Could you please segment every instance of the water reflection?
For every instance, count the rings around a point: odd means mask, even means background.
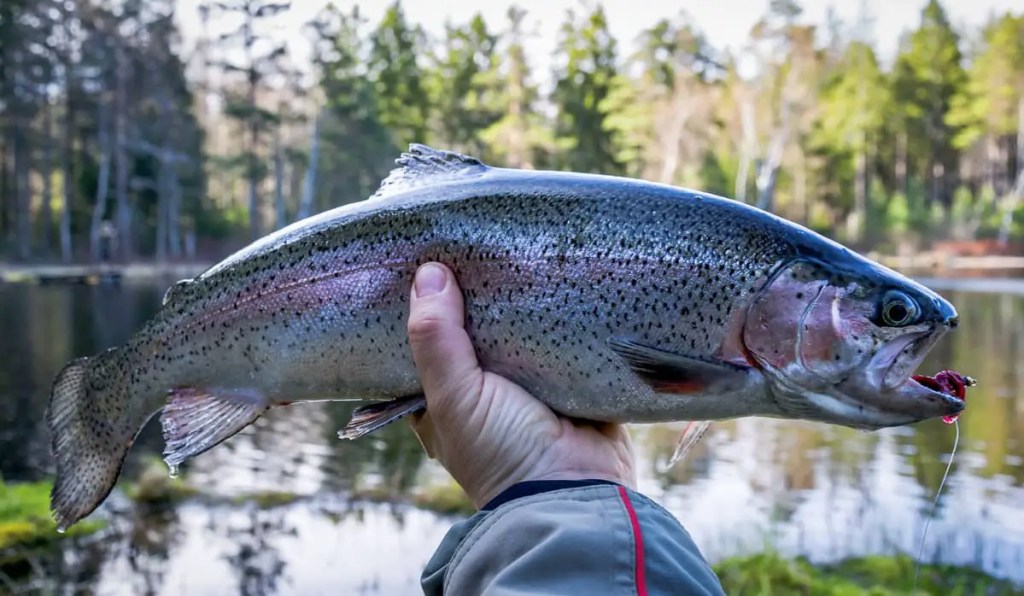
[[[115,499],[108,510],[121,510],[108,533],[39,555],[23,577],[46,590],[134,594],[319,592],[386,593],[414,591],[417,575],[452,519],[400,505],[371,504],[352,497],[373,494],[405,495],[424,482],[444,476],[402,424],[361,441],[338,441],[336,433],[348,420],[351,404],[300,404],[273,412],[234,439],[188,464],[187,478],[214,497],[189,501],[173,509],[140,510]],[[747,419],[716,424],[683,465],[664,470],[683,425],[659,425],[633,428],[642,463],[641,488],[677,515],[711,559],[772,548],[822,561],[873,553],[915,552],[928,508],[938,486],[953,442],[953,428],[937,421],[874,433],[808,423]],[[946,292],[961,309],[962,325],[933,352],[923,370],[953,367],[981,380],[961,421],[961,449],[929,534],[924,555],[929,559],[974,566],[1024,583],[1024,366],[1024,296]],[[0,474],[7,480],[38,478],[49,471],[47,438],[41,424],[48,389],[54,375],[67,360],[119,343],[155,311],[163,294],[163,287],[129,286],[123,288],[0,286]],[[285,490],[305,497],[294,504],[268,509],[231,500],[239,494]],[[144,459],[163,448],[155,427],[147,428],[130,458],[125,477],[135,479]]]

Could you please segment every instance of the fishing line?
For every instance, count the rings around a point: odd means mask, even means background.
[[[956,454],[960,437],[959,421],[954,421],[955,431],[955,439],[945,471],[931,506],[930,512],[926,520],[919,546],[912,590],[912,596],[916,594],[922,562],[923,552],[928,529],[935,514],[938,502],[951,469],[955,454]]]

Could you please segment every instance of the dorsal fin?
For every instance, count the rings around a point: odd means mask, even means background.
[[[184,288],[194,281],[191,279],[184,279],[176,282],[167,289],[162,301],[162,305],[165,306],[172,300],[181,293]]]
[[[488,168],[479,159],[454,152],[434,149],[425,145],[413,143],[409,146],[409,150],[396,159],[397,168],[393,169],[372,198],[379,198],[442,181],[453,179],[458,177],[483,173]]]

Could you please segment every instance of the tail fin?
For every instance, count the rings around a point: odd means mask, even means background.
[[[59,531],[63,531],[93,511],[110,493],[117,479],[129,448],[141,424],[135,425],[128,415],[127,388],[120,385],[122,374],[113,378],[95,373],[118,367],[101,366],[117,352],[109,351],[94,358],[83,358],[72,361],[58,374],[54,383],[47,412],[47,422],[51,435],[52,454],[56,463],[57,475],[51,495],[51,506]],[[117,403],[116,398],[124,395],[124,403]],[[122,395],[110,395],[116,391]]]

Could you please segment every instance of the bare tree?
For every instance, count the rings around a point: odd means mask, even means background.
[[[101,256],[101,245],[103,226],[109,192],[109,181],[113,149],[109,133],[110,107],[102,102],[99,108],[99,133],[98,142],[100,155],[99,170],[91,219],[89,237],[90,255],[93,260],[99,260]]]
[[[304,219],[312,215],[312,211],[317,180],[317,173],[320,155],[320,130],[322,114],[318,114],[315,119],[312,128],[309,159],[303,183],[302,195],[297,214],[297,219]]]
[[[115,183],[116,203],[116,215],[118,243],[122,258],[126,260],[133,256],[133,248],[131,222],[131,207],[128,196],[128,184],[130,164],[128,150],[128,128],[129,110],[126,85],[129,76],[130,64],[125,55],[125,49],[121,40],[117,40],[115,50],[115,94],[114,103],[116,167]]]

